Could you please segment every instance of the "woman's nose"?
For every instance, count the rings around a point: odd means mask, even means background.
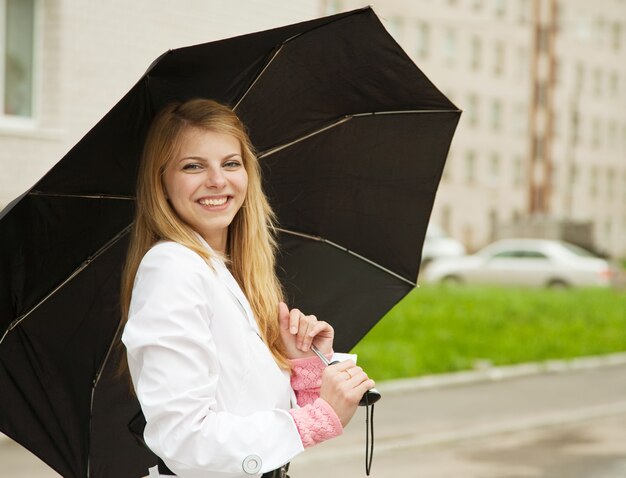
[[[224,188],[226,184],[226,180],[222,170],[220,169],[212,169],[207,172],[206,183],[207,187],[216,189],[220,189]]]

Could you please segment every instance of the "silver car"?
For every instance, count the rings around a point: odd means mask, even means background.
[[[425,271],[424,282],[449,282],[475,284],[488,284],[512,286],[549,287],[610,286],[615,273],[609,262],[577,246],[561,241],[537,239],[505,239],[490,244],[476,254],[452,259],[440,259],[433,261]]]

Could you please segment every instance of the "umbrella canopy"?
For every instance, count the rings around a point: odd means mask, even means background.
[[[32,451],[64,477],[141,476],[156,459],[129,434],[128,423],[138,410],[138,403],[129,395],[128,384],[114,375],[120,350],[114,346],[119,325],[119,282],[134,210],[134,192],[138,161],[147,129],[156,112],[168,102],[198,97],[211,98],[233,106],[247,127],[261,159],[265,189],[278,215],[280,230],[279,272],[291,304],[330,322],[337,331],[336,349],[350,349],[379,318],[416,285],[422,244],[449,145],[461,112],[423,75],[385,30],[370,8],[351,12],[225,40],[169,51],[157,60],[117,105],[34,187],[0,213],[0,426],[0,430]]]

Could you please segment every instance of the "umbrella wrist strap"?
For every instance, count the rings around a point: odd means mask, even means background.
[[[366,440],[365,461],[365,465],[366,475],[369,476],[370,474],[373,457],[374,447],[374,404],[369,404],[366,397]]]

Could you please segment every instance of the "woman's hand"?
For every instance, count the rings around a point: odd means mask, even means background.
[[[375,386],[375,382],[368,377],[366,373],[351,360],[347,360],[342,362],[329,366],[324,370],[320,392],[320,397],[326,401],[334,410],[344,427],[348,424],[354,414],[363,395],[369,390]]]
[[[333,353],[332,347],[333,343],[334,333],[332,326],[324,321],[318,321],[314,315],[306,315],[296,308],[290,310],[284,302],[279,302],[279,319],[281,336],[284,344],[287,356],[291,359],[303,358],[314,355],[311,349],[311,345],[315,345],[323,354],[327,355]]]

